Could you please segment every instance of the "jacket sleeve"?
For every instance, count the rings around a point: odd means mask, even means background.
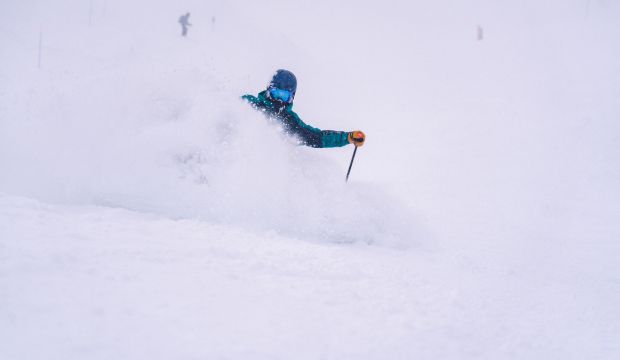
[[[341,147],[349,144],[348,137],[349,132],[341,131],[324,130],[322,133],[322,141],[323,147],[327,148],[336,147]]]
[[[244,100],[248,102],[254,107],[259,103],[259,99],[255,96],[246,94],[241,97]]]
[[[312,147],[321,148],[341,147],[349,144],[348,139],[348,132],[328,130],[321,130],[308,125],[303,122],[296,113],[293,113],[296,124],[295,129],[292,130],[305,144]]]

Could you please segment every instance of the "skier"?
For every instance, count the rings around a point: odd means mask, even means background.
[[[292,110],[293,102],[296,93],[297,81],[295,76],[291,71],[280,69],[273,76],[266,90],[259,93],[258,96],[246,95],[241,97],[250,103],[252,107],[265,113],[269,118],[276,119],[283,127],[287,133],[298,137],[301,144],[317,148],[341,147],[350,144],[357,146],[362,146],[365,142],[365,134],[359,130],[348,132],[342,131],[322,130],[310,126],[304,123],[298,115]]]
[[[182,28],[182,36],[186,36],[188,31],[188,26],[192,26],[189,22],[190,13],[188,11],[185,15],[181,15],[179,18],[178,22],[181,24]]]

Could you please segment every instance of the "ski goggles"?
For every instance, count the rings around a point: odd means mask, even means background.
[[[269,91],[270,95],[273,99],[277,99],[287,103],[291,101],[292,99],[292,95],[293,95],[291,91],[274,88],[270,88]]]

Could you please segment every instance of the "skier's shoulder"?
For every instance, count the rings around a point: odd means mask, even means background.
[[[250,94],[246,94],[242,96],[241,95],[241,99],[247,102],[253,106],[257,106],[261,104],[261,99],[258,97]]]
[[[255,106],[261,105],[264,106],[268,107],[270,103],[267,99],[266,95],[266,91],[262,91],[264,92],[261,92],[256,96],[249,94],[248,94],[241,96],[242,99],[246,101]]]
[[[293,110],[293,104],[289,104],[286,108],[286,113],[290,115],[294,120],[298,122],[302,122],[301,119],[298,114],[294,111]]]

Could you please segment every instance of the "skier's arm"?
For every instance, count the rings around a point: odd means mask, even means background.
[[[308,125],[303,122],[296,113],[292,113],[296,124],[291,130],[307,145],[313,147],[322,148],[341,147],[349,144],[348,136],[350,132],[327,130],[321,130]]]
[[[322,139],[323,147],[327,148],[336,147],[341,147],[349,144],[348,138],[349,132],[342,131],[322,130]]]
[[[308,125],[303,122],[295,112],[289,110],[286,120],[283,120],[283,126],[285,127],[286,131],[299,137],[304,144],[311,147],[320,148],[340,147],[351,143],[348,139],[349,132],[326,130],[321,130]],[[261,102],[258,97],[251,95],[243,95],[242,99],[250,103],[254,108],[265,111],[260,106]]]

